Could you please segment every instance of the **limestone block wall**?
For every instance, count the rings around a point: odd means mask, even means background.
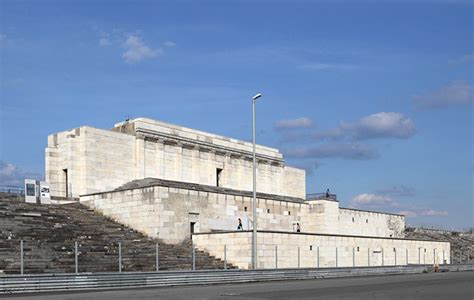
[[[77,196],[116,188],[131,180],[149,177],[179,181],[251,191],[253,187],[252,174],[252,144],[199,131],[143,118],[138,118],[126,124],[120,123],[112,130],[103,130],[86,126],[50,135],[45,153],[46,161],[46,180],[50,183],[53,196],[66,196],[66,180],[70,196]],[[285,166],[281,153],[276,149],[257,145],[257,191],[267,193],[301,198],[305,198],[305,171]],[[67,170],[67,181],[64,170]]]
[[[415,264],[440,264],[444,262],[449,263],[450,259],[450,242],[439,242],[390,238],[380,238],[357,236],[329,235],[262,231],[257,233],[257,260],[258,268],[293,268],[336,267],[400,265]],[[212,233],[193,234],[193,242],[196,247],[222,259],[224,258],[224,245],[226,250],[226,255],[228,262],[245,269],[251,267],[251,256],[252,234],[251,230],[242,232]]]
[[[355,209],[340,208],[338,212],[339,234],[348,235],[380,236],[389,237],[403,237],[403,235],[405,224],[405,217],[401,215],[391,214],[385,213],[364,211]]]
[[[80,201],[85,204],[120,222],[130,226],[151,236],[160,238],[168,242],[175,243],[182,241],[190,236],[192,226],[195,232],[227,231],[236,229],[240,218],[246,231],[253,228],[252,209],[252,198],[250,192],[232,190],[216,187],[160,180],[160,183],[152,186],[99,193],[81,196]],[[308,233],[357,235],[385,237],[399,237],[401,233],[389,227],[388,222],[394,218],[398,225],[396,230],[403,229],[405,220],[402,216],[346,209],[340,209],[337,201],[320,200],[306,201],[296,198],[283,197],[275,195],[258,194],[257,201],[257,229],[264,230],[296,231],[296,223],[300,224],[301,232]]]
[[[253,190],[253,164],[250,158],[212,150],[193,147],[177,143],[169,143],[157,141],[147,141],[137,140],[137,162],[138,170],[136,178],[144,178],[149,177],[209,185],[224,187],[249,191]],[[305,171],[287,166],[275,165],[261,159],[257,160],[257,189],[259,192],[305,198]],[[220,169],[219,179],[217,169]]]
[[[52,196],[79,196],[80,194],[91,193],[112,189],[135,178],[136,174],[134,162],[135,157],[134,148],[135,139],[131,136],[110,131],[84,126],[70,131],[53,134],[48,137],[48,146],[46,150],[46,181],[51,184]],[[66,185],[69,194],[66,195]]]
[[[339,212],[339,202],[330,200],[313,200],[305,202],[308,203],[307,208],[304,213],[305,215],[304,219],[305,229],[307,225],[309,228],[304,231],[308,232],[327,233],[335,234],[339,233],[339,222],[338,218]]]
[[[239,193],[210,192],[164,186],[147,187],[121,191],[116,191],[80,196],[80,202],[119,222],[129,226],[150,236],[159,238],[170,243],[178,243],[191,236],[191,223],[194,223],[194,232],[224,231],[236,230],[239,217],[242,221],[244,229],[252,229],[252,198],[248,196],[243,196]],[[307,205],[300,202],[278,201],[265,198],[257,198],[257,211],[258,221],[257,228],[270,230],[275,228],[288,231],[296,230],[296,222],[302,222],[302,208]]]

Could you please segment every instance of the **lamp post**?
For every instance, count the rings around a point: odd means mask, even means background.
[[[255,269],[257,268],[257,227],[256,204],[256,123],[255,104],[256,100],[263,96],[259,93],[252,97],[252,106],[253,142],[253,223],[252,246],[252,268]]]

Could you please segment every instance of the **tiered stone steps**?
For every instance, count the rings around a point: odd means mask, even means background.
[[[159,242],[159,264],[160,270],[188,270],[192,268],[192,244],[190,240],[177,245],[166,244],[159,240],[152,239],[140,233],[114,221],[78,203],[59,205],[41,205],[24,203],[22,198],[8,194],[0,193],[0,272],[12,274],[20,273],[20,240],[24,240],[24,273],[62,273],[75,271],[74,244],[77,240],[79,247],[79,272],[101,272],[118,271],[119,266],[118,259],[120,241],[122,249],[122,271],[155,271],[156,251],[156,243]],[[211,256],[205,252],[196,250],[196,269],[224,269],[224,261]],[[229,264],[227,268],[235,268]]]
[[[418,228],[412,228],[408,227],[405,231],[405,237],[413,239],[420,239],[438,241],[447,241],[451,243],[451,248],[453,256],[453,263],[459,263],[460,261],[465,263],[470,262],[474,262],[474,251],[472,251],[474,244],[474,234],[472,230],[464,232],[455,232],[438,230],[434,230]]]

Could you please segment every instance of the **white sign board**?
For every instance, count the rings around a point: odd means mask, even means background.
[[[25,202],[28,203],[37,203],[38,195],[38,190],[36,182],[36,180],[26,179],[25,180]]]
[[[44,181],[41,181],[40,184],[40,199],[41,204],[51,204],[50,187],[48,183]]]

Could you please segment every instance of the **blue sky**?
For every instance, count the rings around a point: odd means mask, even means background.
[[[44,149],[49,134],[83,125],[107,128],[124,119],[143,116],[240,139],[251,140],[251,96],[258,91],[265,95],[257,104],[258,143],[282,149],[288,164],[308,169],[307,192],[320,192],[328,188],[339,196],[341,206],[407,213],[407,224],[460,229],[473,226],[473,58],[473,4],[469,1],[124,1],[0,1],[1,25],[0,35],[1,71],[0,184],[16,184],[24,176],[42,176],[44,172]]]

